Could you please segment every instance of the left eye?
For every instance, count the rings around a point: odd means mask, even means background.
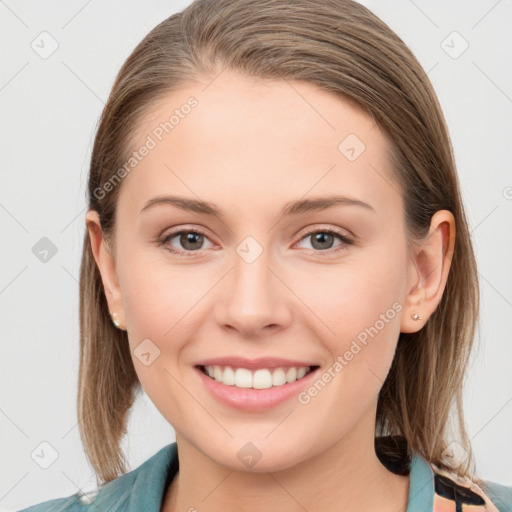
[[[337,238],[343,242],[336,247],[353,244],[353,240],[349,237],[338,232],[330,229],[323,229],[310,232],[303,237],[301,241],[311,237],[313,249],[320,249],[314,252],[324,252],[332,248],[332,244],[335,238]]]
[[[166,245],[166,249],[172,253],[189,256],[193,256],[193,253],[200,249],[204,248],[203,244],[205,240],[209,240],[203,233],[193,230],[181,230],[167,235],[159,241],[159,245]],[[313,249],[318,249],[313,252],[326,252],[331,249],[334,239],[337,238],[342,242],[336,247],[353,244],[353,240],[347,236],[330,229],[323,229],[309,232],[300,239],[301,241],[311,237]],[[185,250],[176,249],[170,244],[174,238],[178,238],[180,244]]]

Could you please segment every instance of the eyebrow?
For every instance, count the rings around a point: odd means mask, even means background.
[[[302,199],[286,203],[280,213],[283,216],[297,215],[314,211],[321,211],[334,206],[344,205],[347,206],[358,206],[366,208],[376,213],[372,206],[360,200],[348,197],[335,195],[337,196],[326,196],[308,199]],[[225,216],[214,204],[201,200],[170,195],[153,197],[146,202],[140,212],[141,213],[157,205],[172,205],[183,210],[217,217],[222,220]]]

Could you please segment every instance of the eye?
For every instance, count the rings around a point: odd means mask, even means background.
[[[160,240],[158,241],[158,245],[166,245],[166,249],[172,253],[187,256],[193,256],[193,253],[200,249],[203,249],[203,242],[208,239],[205,234],[199,231],[191,229],[183,229],[168,234]],[[172,247],[171,242],[174,238],[178,238],[178,243],[186,250],[182,250]]]
[[[321,253],[325,252],[332,248],[335,237],[342,241],[341,242],[334,251],[328,251],[332,252],[346,248],[347,245],[353,244],[353,239],[346,235],[340,233],[335,230],[327,228],[328,229],[319,229],[309,232],[301,238],[301,241],[310,238],[311,240],[311,245],[316,253],[320,252]]]
[[[204,241],[209,240],[203,232],[193,229],[182,229],[168,234],[158,241],[158,246],[165,245],[166,250],[174,254],[186,256],[195,256],[194,252],[199,252],[200,249],[204,249]],[[347,245],[353,244],[353,239],[332,229],[327,228],[325,229],[319,229],[306,233],[299,241],[311,238],[313,250],[310,252],[317,253],[334,252],[346,248]],[[171,241],[175,238],[184,250],[178,249],[172,246]],[[341,241],[331,252],[335,238]]]

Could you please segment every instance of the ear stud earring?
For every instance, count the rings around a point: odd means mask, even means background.
[[[412,319],[416,321],[417,320],[422,320],[422,317],[415,313],[416,314],[413,314],[411,315]]]
[[[120,324],[120,322],[118,318],[118,314],[114,312],[115,313],[110,313],[111,319],[114,325],[118,328],[119,328]]]

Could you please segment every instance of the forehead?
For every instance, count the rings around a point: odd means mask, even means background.
[[[140,205],[152,196],[166,192],[181,193],[189,197],[198,196],[207,200],[214,199],[244,202],[244,198],[251,200],[258,194],[268,201],[270,195],[286,202],[308,194],[317,195],[345,192],[382,203],[400,201],[398,186],[393,183],[388,152],[390,148],[388,139],[371,117],[356,104],[307,82],[278,80],[257,80],[225,71],[212,82],[192,83],[167,95],[149,108],[136,130],[131,143],[131,150],[136,151],[145,144],[152,146],[125,179],[129,203]]]

